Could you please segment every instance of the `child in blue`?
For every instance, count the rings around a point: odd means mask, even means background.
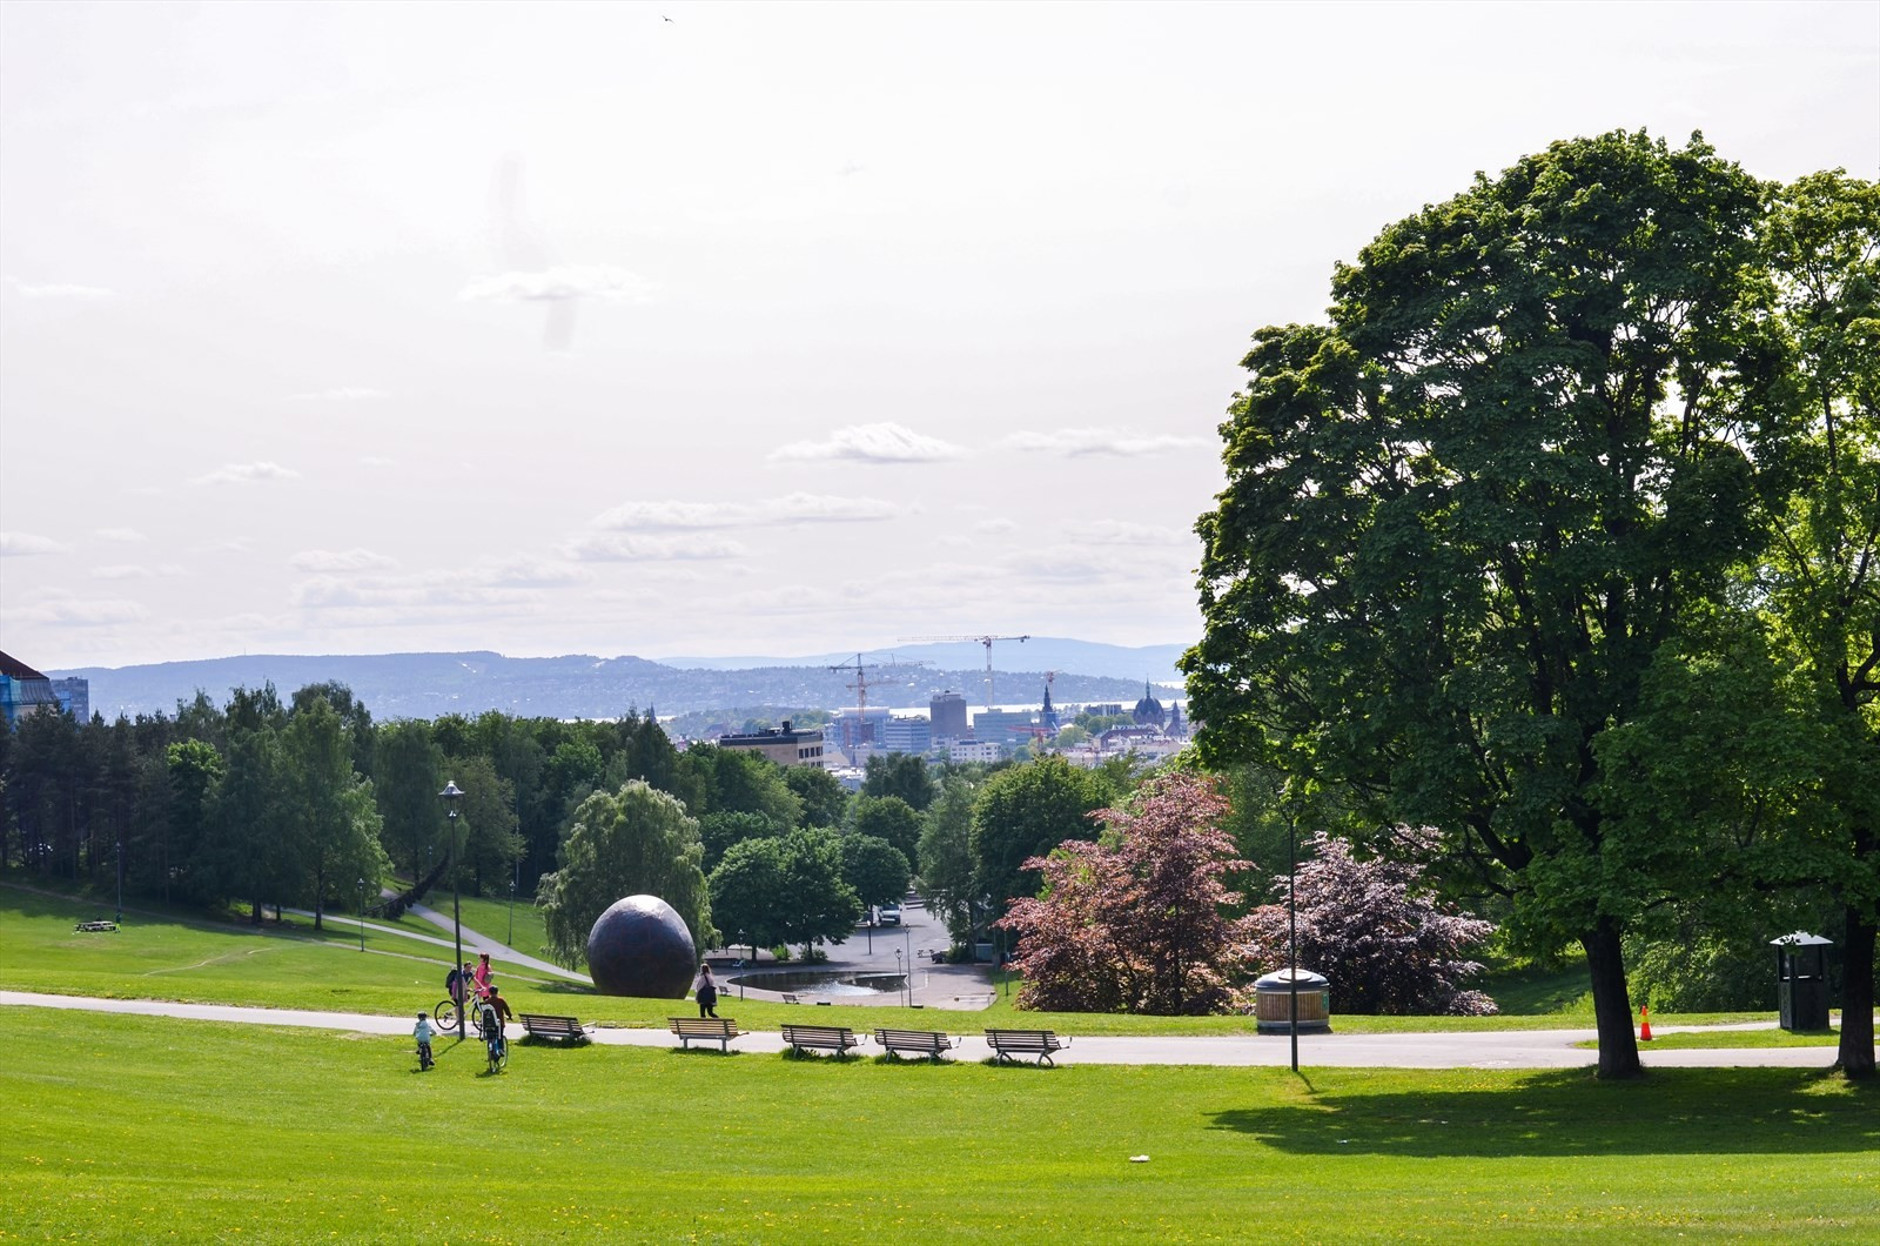
[[[434,1064],[431,1044],[434,1032],[427,1015],[419,1011],[413,1032],[420,1060],[421,1071],[428,1071]]]

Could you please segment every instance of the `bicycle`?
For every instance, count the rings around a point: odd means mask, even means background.
[[[476,1011],[481,999],[480,995],[472,989],[461,1005],[456,999],[448,998],[440,1001],[433,1010],[434,1019],[440,1031],[456,1032],[458,1024],[459,1007],[465,1008],[464,1018],[467,1029],[473,1027],[476,1021]]]

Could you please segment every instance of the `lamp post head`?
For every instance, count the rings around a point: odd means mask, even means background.
[[[466,793],[451,780],[438,795],[445,803],[448,816],[453,817],[457,816],[458,803]]]

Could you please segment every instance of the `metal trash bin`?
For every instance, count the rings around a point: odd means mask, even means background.
[[[1824,937],[1798,931],[1771,941],[1771,945],[1777,949],[1779,1026],[1786,1031],[1818,1031],[1830,1028],[1825,953],[1832,941]]]
[[[1256,979],[1255,1011],[1257,1034],[1285,1034],[1291,1032],[1292,970],[1279,970]],[[1323,975],[1302,969],[1297,972],[1298,1033],[1329,1032],[1329,982]]]

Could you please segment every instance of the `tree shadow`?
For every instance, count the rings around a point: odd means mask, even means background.
[[[686,1046],[668,1049],[673,1056],[702,1056],[716,1058],[734,1057],[744,1053],[729,1049],[713,1049],[702,1045],[699,1049]]]
[[[1450,1090],[1313,1092],[1301,1103],[1212,1113],[1212,1128],[1249,1134],[1278,1149],[1297,1154],[1373,1153],[1422,1157],[1469,1157],[1694,1154],[1848,1153],[1880,1151],[1880,1085],[1848,1083],[1811,1069],[1681,1069],[1656,1071],[1643,1082],[1600,1082],[1581,1070],[1538,1071],[1512,1086]]]

